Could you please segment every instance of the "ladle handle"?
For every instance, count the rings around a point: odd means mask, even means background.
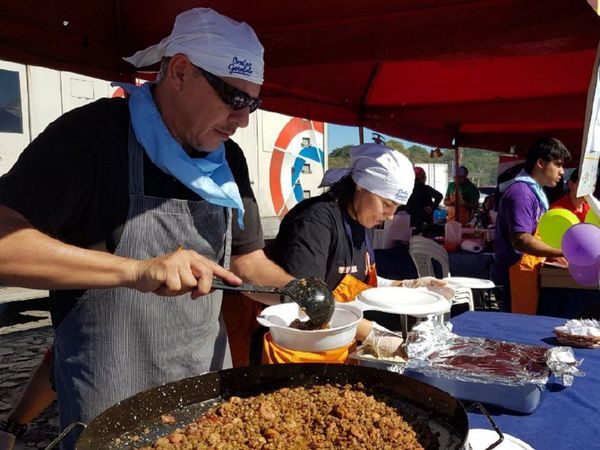
[[[226,291],[247,292],[261,293],[276,294],[284,294],[284,290],[279,288],[266,286],[261,286],[245,283],[235,286],[227,284],[220,279],[214,277],[212,281],[212,286],[214,289],[218,289]]]
[[[87,424],[80,422],[73,422],[62,431],[44,450],[49,450],[54,448],[73,430],[77,427],[81,427],[83,429],[87,428]]]

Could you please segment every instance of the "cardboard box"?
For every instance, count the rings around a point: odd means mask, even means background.
[[[583,286],[574,281],[566,268],[565,268],[542,264],[540,271],[541,279],[541,287],[556,288],[583,289],[581,290],[597,290],[599,287],[589,286]]]

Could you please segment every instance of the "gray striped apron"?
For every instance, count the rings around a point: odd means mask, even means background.
[[[217,291],[192,301],[189,293],[178,297],[163,297],[126,288],[88,289],[56,329],[54,353],[54,366],[61,430],[74,421],[88,422],[115,403],[151,387],[214,370],[232,367],[224,321],[220,313],[222,292]],[[231,241],[231,210],[203,201],[186,201],[145,196],[143,175],[144,151],[130,129],[128,150],[129,156],[129,208],[127,222],[114,254],[137,259],[146,259],[172,252],[181,245],[229,268]],[[73,435],[63,446],[64,450],[72,448],[75,439]]]

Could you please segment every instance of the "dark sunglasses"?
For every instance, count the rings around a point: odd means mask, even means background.
[[[234,110],[238,110],[249,107],[251,113],[258,109],[261,106],[262,102],[261,98],[251,96],[239,89],[227,83],[217,76],[197,66],[195,66],[203,75],[206,80],[217,93],[223,101]]]

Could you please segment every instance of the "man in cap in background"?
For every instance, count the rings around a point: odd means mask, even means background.
[[[130,88],[130,99],[103,99],[63,115],[28,146],[10,172],[0,179],[0,283],[51,290],[51,314],[56,333],[53,371],[62,428],[75,421],[88,422],[108,407],[138,392],[171,381],[231,366],[225,327],[220,313],[221,291],[210,292],[213,275],[235,285],[242,281],[281,286],[294,279],[266,258],[257,205],[250,185],[247,164],[241,150],[230,138],[238,128],[248,126],[249,114],[260,106],[259,92],[263,79],[263,47],[249,25],[231,20],[207,8],[194,8],[178,15],[171,36],[125,60],[140,68],[162,62],[158,82]],[[278,297],[264,300],[276,304]],[[65,448],[74,446],[72,438]]]
[[[459,166],[456,175],[456,183],[453,181],[449,183],[444,200],[444,205],[448,206],[448,221],[455,221],[457,216],[457,207],[458,209],[458,220],[464,225],[470,222],[473,211],[478,207],[480,194],[477,188],[468,178],[468,169],[464,166]],[[458,186],[458,201],[456,195],[456,185]]]
[[[420,167],[414,167],[415,178],[414,189],[406,205],[406,209],[411,218],[410,226],[415,228],[418,233],[425,227],[433,223],[433,211],[436,210],[443,198],[443,194],[432,187],[426,184],[427,176],[424,169]]]

